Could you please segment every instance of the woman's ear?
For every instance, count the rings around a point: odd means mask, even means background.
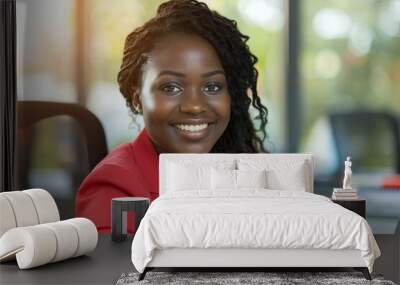
[[[138,89],[135,89],[133,92],[132,100],[132,104],[134,108],[137,112],[141,113],[142,109],[142,105],[140,93]]]

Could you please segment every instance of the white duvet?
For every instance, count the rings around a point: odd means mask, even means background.
[[[155,249],[176,248],[258,248],[345,249],[359,249],[367,267],[371,273],[374,261],[380,255],[380,251],[369,226],[365,219],[354,213],[332,202],[326,197],[310,193],[297,191],[283,191],[260,189],[249,189],[231,192],[210,193],[194,191],[187,191],[167,193],[154,200],[142,221],[132,242],[132,261],[136,269],[141,273],[152,258]]]

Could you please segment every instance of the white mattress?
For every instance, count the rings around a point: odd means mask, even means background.
[[[162,195],[152,203],[137,231],[132,244],[132,261],[137,271],[142,272],[153,258],[156,249],[185,248],[196,248],[200,249],[215,248],[292,249],[334,249],[359,250],[367,267],[372,271],[374,260],[381,254],[366,220],[354,213],[332,202],[328,198],[307,192],[291,191],[281,191],[261,189],[249,189],[240,191],[209,194],[197,191],[172,192]]]

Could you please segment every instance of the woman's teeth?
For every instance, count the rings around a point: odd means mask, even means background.
[[[200,131],[207,128],[208,124],[206,123],[202,124],[194,125],[189,125],[179,124],[175,125],[177,128],[185,131],[194,132]]]

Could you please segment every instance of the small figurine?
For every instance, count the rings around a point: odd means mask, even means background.
[[[352,189],[351,183],[352,175],[352,168],[351,170],[352,163],[350,159],[352,158],[348,157],[347,158],[345,162],[344,178],[343,183],[343,189]]]

